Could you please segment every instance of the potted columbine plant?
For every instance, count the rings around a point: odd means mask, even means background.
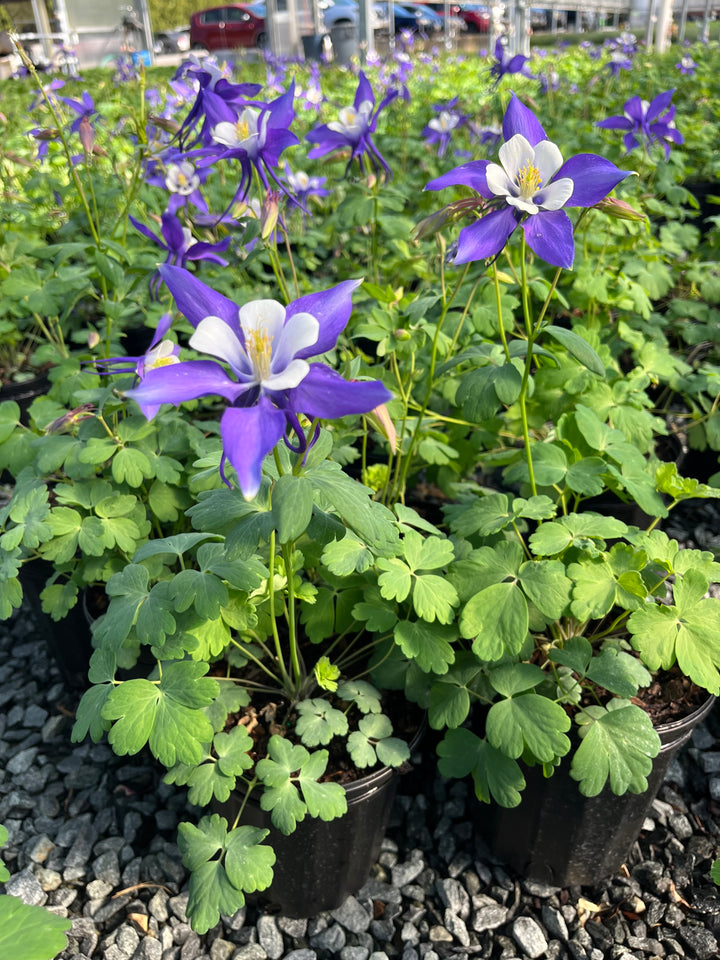
[[[427,670],[451,657],[452,622],[457,596],[442,576],[454,553],[450,541],[406,507],[393,511],[372,499],[372,491],[347,475],[333,458],[334,432],[320,422],[352,414],[371,414],[390,397],[382,382],[364,378],[358,360],[351,363],[347,380],[325,363],[308,361],[333,349],[350,316],[355,280],[298,299],[285,306],[268,299],[237,305],[181,268],[168,266],[161,271],[179,309],[194,328],[189,347],[216,359],[173,359],[146,371],[125,396],[161,427],[170,403],[180,405],[211,394],[224,399],[218,448],[204,463],[225,480],[218,489],[202,491],[187,512],[194,530],[146,542],[108,582],[109,608],[95,624],[90,688],[79,705],[73,738],[106,736],[118,754],[135,754],[146,746],[168,770],[167,781],[189,786],[189,801],[207,809],[197,823],[181,823],[179,841],[191,877],[188,911],[196,930],[204,931],[242,906],[246,894],[263,891],[286,912],[308,915],[335,905],[363,883],[376,854],[389,811],[392,771],[407,761],[422,712],[409,713],[403,696],[398,705],[372,681],[383,641],[393,636],[408,658]],[[151,654],[147,677],[119,680],[118,653],[142,647]],[[376,611],[376,597],[393,594],[393,611]]]
[[[447,575],[460,600],[453,660],[423,682],[414,665],[408,665],[406,690],[428,706],[430,726],[446,732],[438,748],[442,774],[473,777],[478,799],[518,810],[507,826],[492,824],[497,849],[528,875],[559,884],[588,881],[619,866],[658,788],[672,751],[663,744],[681,742],[720,690],[720,600],[708,596],[708,587],[720,579],[720,567],[709,552],[681,548],[657,528],[657,522],[686,497],[718,496],[719,491],[679,476],[674,463],[664,463],[613,424],[613,411],[591,401],[593,386],[612,369],[612,356],[600,341],[569,326],[553,302],[563,270],[574,265],[574,232],[586,217],[604,218],[593,206],[632,217],[634,211],[604,198],[627,175],[599,156],[581,155],[565,161],[532,112],[513,96],[505,115],[499,162],[471,161],[430,183],[430,190],[463,184],[474,192],[432,219],[431,227],[469,213],[474,221],[461,229],[454,255],[455,264],[490,259],[498,306],[498,345],[483,344],[478,337],[453,360],[454,396],[467,419],[494,420],[491,484],[466,479],[453,487],[457,501],[444,509],[456,556]],[[592,501],[606,493],[638,505],[646,516],[645,529],[593,509]],[[516,283],[520,317],[507,322],[499,282],[506,289]],[[556,268],[549,282],[537,283],[538,259]],[[545,798],[522,794],[528,780]],[[563,211],[565,206],[582,208],[575,222]],[[610,813],[595,814],[600,800],[610,802]],[[547,370],[557,370],[555,385],[548,391]],[[507,266],[501,278],[497,261],[502,255]],[[509,241],[519,233],[520,250]]]

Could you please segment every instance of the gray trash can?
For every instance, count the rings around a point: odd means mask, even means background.
[[[353,56],[357,56],[359,52],[359,39],[357,26],[354,24],[338,24],[331,28],[330,33],[335,61],[341,64],[349,64]]]
[[[322,57],[325,37],[323,34],[314,34],[312,35],[306,35],[302,37],[303,52],[305,60],[321,61]]]

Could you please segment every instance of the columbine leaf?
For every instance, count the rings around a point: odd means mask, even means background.
[[[470,599],[461,613],[459,624],[461,636],[473,640],[473,651],[480,660],[491,661],[500,659],[504,656],[518,653],[528,633],[529,613],[526,598],[516,584],[505,582],[491,585]]]
[[[456,662],[445,675],[439,678],[432,686],[430,692],[428,714],[430,726],[434,729],[441,729],[446,726],[452,728],[460,726],[468,716],[470,707],[470,686],[480,673],[480,666],[472,655],[461,652]]]
[[[360,680],[342,682],[338,687],[337,694],[340,700],[353,701],[360,711],[364,713],[380,713],[382,708],[379,691],[369,682]]]
[[[0,955],[15,960],[51,960],[67,947],[67,939],[65,933],[72,925],[71,919],[59,916],[40,906],[26,904],[16,896],[0,895]]]
[[[217,693],[217,680],[202,677],[209,665],[203,663],[179,662],[164,665],[162,678],[158,684],[142,679],[131,680],[121,684],[112,690],[102,711],[103,719],[115,721],[108,736],[109,741],[117,753],[135,755],[147,742],[155,756],[169,768],[178,761],[189,764],[198,763],[203,759],[203,743],[209,743],[213,736],[212,724],[200,708],[211,701]]]
[[[247,825],[241,825],[228,833],[225,845],[226,853],[225,864],[228,877],[233,885],[248,893],[264,890],[272,883],[275,855],[272,848],[260,845],[270,831]]]
[[[310,747],[328,744],[335,735],[344,736],[348,729],[348,722],[344,713],[334,708],[325,700],[320,697],[299,702],[296,707],[299,715],[296,725],[296,731],[305,746]]]
[[[437,751],[440,758],[438,768],[441,774],[448,777],[462,777],[472,774],[477,798],[488,804],[493,800],[504,807],[516,807],[521,801],[521,791],[525,786],[525,780],[517,762],[509,758],[466,728],[448,730],[443,740],[438,744]]]
[[[652,768],[652,759],[660,750],[660,740],[647,714],[640,707],[622,702],[616,709],[597,708],[599,715],[588,716],[588,723],[580,730],[584,735],[581,743],[572,760],[570,774],[580,785],[580,792],[585,796],[595,796],[600,793],[608,779],[613,793],[620,795],[626,792],[641,793],[647,789],[647,776]]]
[[[454,616],[453,609],[459,602],[458,594],[453,585],[443,577],[432,574],[421,574],[416,576],[414,582],[412,599],[414,610],[421,619],[431,623],[436,620],[440,623],[447,624],[453,620]]]
[[[217,766],[227,775],[236,776],[241,775],[243,771],[251,768],[253,760],[249,753],[253,748],[253,741],[244,725],[238,724],[229,731],[217,733],[213,740],[213,746],[218,758]]]
[[[183,855],[183,862],[191,872],[187,912],[196,931],[203,934],[218,923],[220,915],[231,916],[244,905],[245,899],[243,893],[263,889],[271,883],[275,856],[272,849],[260,846],[269,831],[245,825],[228,832],[226,819],[214,814],[202,818],[197,827],[189,823],[180,823],[178,834],[178,844]]]
[[[560,619],[565,612],[570,599],[570,594],[572,586],[571,580],[565,575],[565,566],[560,561],[546,560],[535,560],[525,563],[520,567],[519,578],[524,591],[532,602],[543,615],[554,620]]]
[[[224,583],[213,574],[191,569],[185,569],[176,574],[169,586],[169,596],[173,600],[175,610],[183,611],[194,605],[196,612],[202,619],[215,620],[220,617],[220,608],[228,602],[228,590]]]
[[[488,535],[498,532],[511,524],[514,518],[514,514],[510,508],[508,495],[495,493],[479,498],[474,498],[471,502],[448,506],[447,515],[450,528],[456,534],[465,537],[478,533],[482,535]]]
[[[584,637],[570,637],[564,644],[562,648],[552,648],[549,653],[550,661],[570,667],[574,672],[584,677],[591,661],[593,652],[590,642]]]
[[[601,377],[605,377],[605,367],[599,356],[586,340],[573,331],[565,328],[548,325],[543,328],[543,332],[548,334],[565,348],[575,359],[592,372]]]
[[[377,562],[378,568],[384,572],[379,575],[378,580],[382,597],[386,599],[404,601],[410,593],[412,582],[410,569],[403,561],[395,557],[387,559],[380,557]]]
[[[109,695],[113,688],[111,683],[103,683],[91,687],[84,692],[76,711],[76,717],[71,736],[72,742],[81,742],[89,734],[94,742],[99,742],[111,724],[102,717],[102,711]]]
[[[356,572],[363,572],[368,569],[373,560],[373,556],[367,545],[348,531],[341,540],[333,540],[325,546],[322,555],[322,561],[332,573],[338,576],[347,576]]]
[[[607,517],[590,512],[582,514],[571,514],[554,521],[542,524],[531,536],[529,542],[531,549],[536,556],[552,556],[562,553],[572,544],[583,549],[588,549],[588,541],[601,541],[621,537],[627,533],[627,525],[613,517]]]
[[[305,477],[289,474],[279,477],[272,489],[272,515],[275,528],[278,532],[278,541],[283,544],[295,540],[303,534],[309,523],[312,515],[313,499],[313,490],[311,482]]]
[[[347,812],[347,804],[346,791],[340,784],[331,782],[318,782],[325,772],[329,754],[324,750],[319,750],[310,755],[308,760],[300,769],[299,780],[305,802],[310,816],[327,822],[342,816]]]
[[[643,661],[650,670],[669,669],[677,661],[680,668],[694,682],[716,696],[720,691],[720,600],[703,596],[707,589],[707,581],[702,575],[691,570],[674,584],[675,605],[647,604],[632,613],[628,621],[633,645],[640,653]]]
[[[423,672],[441,675],[447,672],[449,665],[453,663],[455,656],[451,643],[456,634],[452,628],[421,621],[399,621],[395,626],[393,638],[407,658],[415,661]]]
[[[570,748],[570,739],[564,734],[570,727],[570,720],[565,711],[559,704],[532,693],[528,693],[494,703],[488,712],[486,724],[486,732],[489,743],[513,759],[519,758],[526,749],[540,762],[549,763],[566,754]]]
[[[619,697],[628,698],[635,696],[640,688],[649,686],[653,677],[637,658],[622,651],[618,651],[608,647],[602,650],[600,654],[592,659],[586,676],[595,683]]]
[[[4,550],[12,550],[21,543],[30,549],[34,549],[54,535],[51,525],[46,522],[50,513],[50,508],[48,504],[48,490],[44,484],[40,486],[34,486],[25,489],[11,501],[9,512],[10,519],[16,524],[15,528],[3,535],[0,542]]]
[[[294,831],[298,822],[302,821],[307,811],[307,807],[300,796],[298,788],[293,781],[292,774],[300,769],[310,756],[307,750],[300,745],[293,745],[283,738],[273,734],[268,743],[268,756],[260,760],[256,767],[256,773],[265,786],[260,803],[262,809],[271,812],[271,819],[275,827],[287,835]]]
[[[488,671],[488,678],[493,688],[504,697],[511,697],[529,690],[539,685],[544,680],[544,673],[536,664],[520,663],[503,664]]]
[[[112,460],[112,474],[116,484],[125,482],[131,487],[140,487],[145,479],[153,476],[153,469],[149,459],[140,449],[125,447],[117,451]]]

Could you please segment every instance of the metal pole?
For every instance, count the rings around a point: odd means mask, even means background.
[[[145,48],[149,54],[151,66],[155,64],[155,58],[152,27],[149,9],[147,0],[137,0],[140,12],[145,44]]]
[[[681,44],[684,40],[686,27],[689,0],[682,0],[682,4],[678,32],[678,40]]]
[[[656,33],[656,48],[657,52],[662,53],[668,49],[670,41],[670,29],[672,21],[673,11],[673,0],[661,0],[661,4],[659,14]]]
[[[389,41],[389,48],[391,52],[395,49],[395,28],[394,5],[394,0],[388,0],[388,19]]]
[[[653,49],[653,36],[657,19],[657,10],[658,0],[651,0],[648,17],[648,21],[646,35],[646,47],[649,52]]]
[[[702,42],[707,43],[709,39],[710,15],[712,3],[712,0],[706,0],[704,12]]]
[[[40,38],[44,55],[48,61],[52,59],[54,52],[49,20],[45,5],[37,0],[32,0],[32,8],[37,32]]]

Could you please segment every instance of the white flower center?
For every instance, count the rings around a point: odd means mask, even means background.
[[[533,147],[522,134],[516,134],[499,148],[499,156],[502,166],[490,163],[486,169],[486,177],[489,190],[496,196],[505,198],[507,203],[526,213],[533,215],[542,210],[559,210],[570,198],[574,189],[573,181],[568,177],[551,182],[554,175],[562,165],[562,156],[557,146],[548,140],[541,141]]]
[[[363,134],[367,128],[369,118],[372,112],[372,103],[369,101],[363,101],[357,109],[353,106],[344,107],[340,110],[338,120],[329,122],[328,127],[331,131],[342,133],[349,137],[357,137]]]

